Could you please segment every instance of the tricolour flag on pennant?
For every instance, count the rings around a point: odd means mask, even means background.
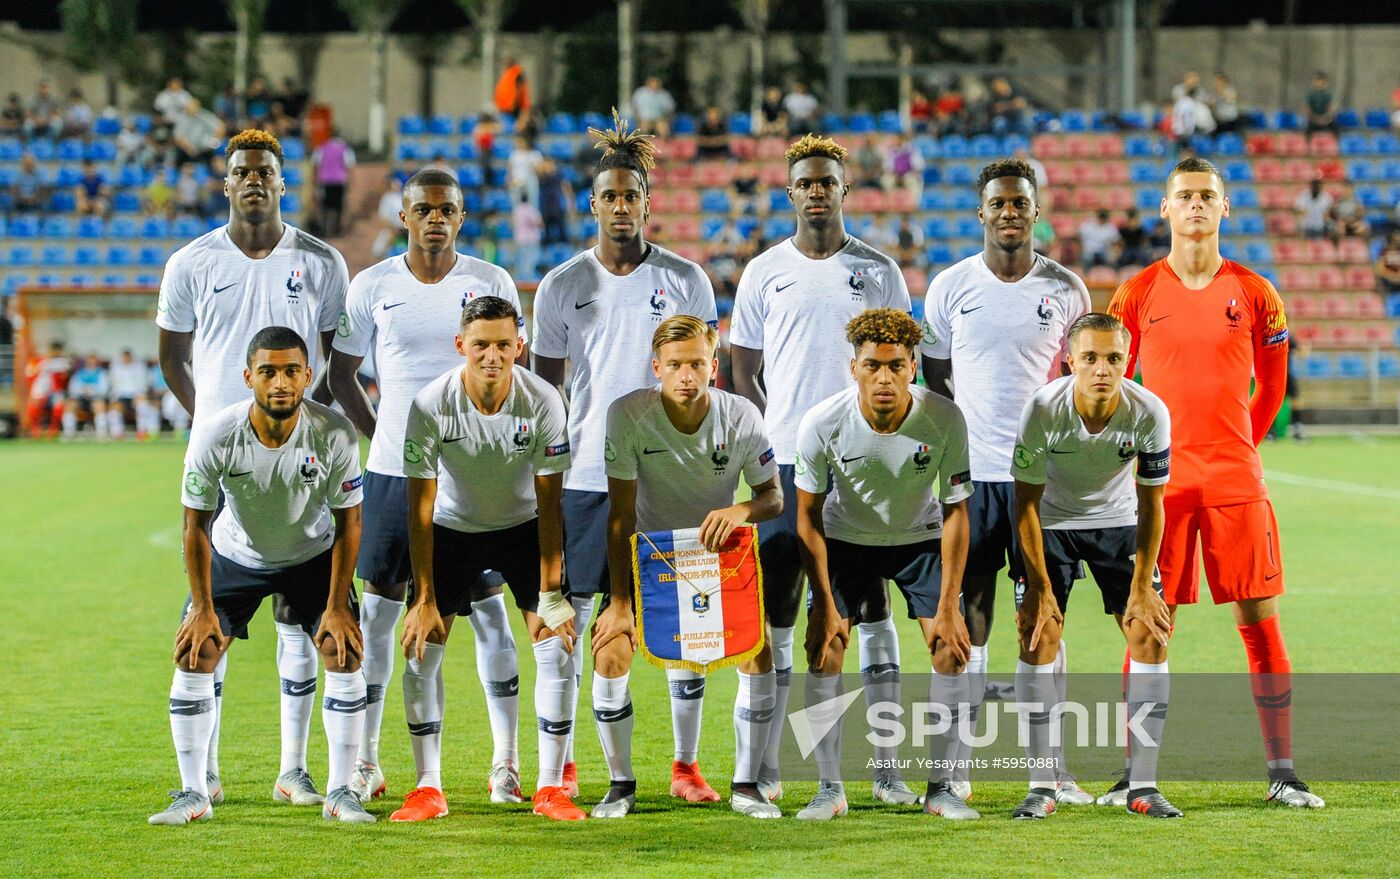
[[[639,641],[644,658],[661,668],[685,668],[699,673],[739,664],[757,654],[764,644],[764,615],[761,571],[758,559],[756,529],[750,525],[737,529],[717,554],[706,549],[699,539],[699,528],[639,533],[632,536],[634,596],[638,610]]]

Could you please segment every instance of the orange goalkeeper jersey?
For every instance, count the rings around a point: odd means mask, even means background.
[[[1166,402],[1172,418],[1172,477],[1166,488],[1166,502],[1176,505],[1229,505],[1267,498],[1257,446],[1270,427],[1283,401],[1287,372],[1288,329],[1282,300],[1270,281],[1228,259],[1208,285],[1196,291],[1186,287],[1163,259],[1149,266],[1119,287],[1108,309],[1123,322],[1132,335],[1129,374],[1140,363],[1144,385]],[[1251,376],[1255,381],[1254,394],[1250,393]]]

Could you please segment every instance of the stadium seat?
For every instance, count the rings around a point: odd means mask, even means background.
[[[50,196],[48,210],[53,213],[73,213],[76,209],[76,199],[72,192],[60,190],[55,192]]]
[[[701,210],[708,213],[728,213],[730,209],[728,196],[723,190],[711,189],[704,192],[701,199]]]
[[[157,288],[160,283],[160,278],[158,275],[144,273],[137,274],[133,280],[133,284],[140,287]]]
[[[42,248],[40,258],[40,265],[47,267],[67,266],[72,262],[66,247],[55,245],[47,245]]]
[[[166,251],[164,247],[150,246],[145,246],[140,249],[138,258],[138,262],[140,266],[161,267],[164,265],[166,258]]]
[[[947,159],[960,159],[967,158],[971,153],[971,142],[966,138],[959,135],[948,135],[941,140],[941,148],[942,156]]]
[[[7,257],[6,264],[11,267],[30,267],[36,264],[35,254],[32,247],[25,245],[12,245],[9,249]]]
[[[1002,155],[1001,144],[998,138],[990,135],[978,135],[970,141],[970,155],[977,158],[992,158]]]
[[[169,237],[170,233],[170,224],[167,219],[160,217],[149,217],[142,223],[141,230],[141,237],[148,239],[163,239]]]
[[[1345,277],[1341,270],[1333,266],[1323,266],[1316,269],[1314,276],[1315,289],[1325,291],[1339,291],[1346,288]],[[1355,303],[1348,297],[1348,308],[1354,309]]]
[[[1287,297],[1287,312],[1289,317],[1306,319],[1322,317],[1323,312],[1322,304],[1318,297],[1305,293],[1295,293]]]
[[[1215,138],[1215,151],[1218,156],[1237,156],[1244,155],[1246,151],[1244,139],[1240,135],[1233,132],[1227,132]]]
[[[1308,139],[1308,148],[1311,155],[1318,156],[1339,156],[1339,147],[1337,137],[1329,132],[1315,132]]]
[[[1372,181],[1377,179],[1378,171],[1374,163],[1368,160],[1354,160],[1347,165],[1347,179],[1354,181]]]
[[[1269,120],[1271,128],[1281,131],[1296,131],[1302,127],[1301,119],[1297,113],[1287,110],[1281,110],[1271,115]]]
[[[426,124],[421,116],[413,115],[400,117],[398,128],[400,136],[422,136],[426,131]]]
[[[65,138],[59,142],[57,150],[57,157],[62,161],[75,162],[80,161],[83,157],[83,140],[76,138]]]
[[[790,237],[796,233],[796,222],[791,217],[781,216],[768,218],[763,227],[763,237],[772,240],[781,239]]]
[[[1257,192],[1252,186],[1242,185],[1237,187],[1233,187],[1229,193],[1232,207],[1253,209],[1259,207],[1259,197]]]
[[[113,287],[125,286],[127,283],[127,276],[123,273],[108,272],[104,274],[101,279],[102,286]]]
[[[1376,282],[1372,268],[1368,265],[1354,265],[1346,269],[1346,284],[1349,290],[1362,291],[1374,289]]]
[[[1059,121],[1062,128],[1065,132],[1079,133],[1088,131],[1090,127],[1090,116],[1083,110],[1063,110],[1059,116]]]
[[[135,214],[141,211],[141,199],[136,193],[128,191],[117,191],[113,197],[113,211],[120,214]]]
[[[868,112],[861,111],[851,113],[846,127],[851,133],[862,134],[867,134],[876,131],[877,125],[874,115]]]
[[[485,177],[481,166],[477,164],[468,164],[457,168],[457,179],[462,187],[468,189],[476,189],[482,187],[485,183]]]
[[[1271,263],[1273,259],[1272,249],[1267,241],[1249,241],[1244,244],[1244,260],[1251,265],[1259,263]]]
[[[194,239],[205,233],[203,220],[188,216],[182,216],[177,218],[173,226],[173,236],[185,239]]]
[[[879,131],[889,134],[900,134],[903,130],[903,125],[898,112],[890,110],[880,112],[877,118],[877,126]]]
[[[401,141],[397,144],[394,155],[397,161],[411,161],[419,158],[419,150],[417,144],[409,141]]]
[[[1343,238],[1337,246],[1336,260],[1345,263],[1367,263],[1371,261],[1368,247],[1365,240],[1357,238]]]
[[[1306,243],[1306,257],[1309,262],[1316,263],[1332,263],[1338,261],[1338,253],[1337,246],[1329,239],[1309,239]]]
[[[85,239],[99,239],[103,237],[104,233],[104,223],[101,217],[91,216],[84,216],[79,219],[76,230],[78,238]]]
[[[97,247],[89,245],[83,245],[75,248],[73,252],[73,261],[76,266],[95,266],[103,264],[103,256]]]
[[[286,214],[295,216],[300,214],[302,210],[302,204],[300,196],[297,193],[289,191],[281,197],[280,202],[281,210]]]
[[[752,134],[752,121],[749,113],[743,113],[735,112],[730,115],[729,124],[729,133],[736,135],[742,135],[746,136]],[[695,143],[692,139],[691,143]]]
[[[92,161],[102,163],[114,161],[117,155],[115,142],[107,140],[94,140],[87,143],[84,148],[83,157]]]
[[[1335,366],[1336,375],[1340,378],[1366,378],[1370,372],[1365,357],[1359,353],[1345,352],[1337,355]]]
[[[1275,211],[1265,215],[1266,228],[1270,234],[1281,236],[1296,236],[1298,232],[1297,217],[1291,213]]]
[[[1355,312],[1358,318],[1369,320],[1378,320],[1386,317],[1384,304],[1379,294],[1366,292],[1354,295],[1354,304]]]
[[[681,113],[676,115],[672,122],[672,133],[680,135],[693,135],[696,131],[696,125],[694,117],[690,114],[685,113]]]
[[[135,219],[129,216],[117,216],[109,220],[106,224],[105,232],[108,239],[130,239],[139,237],[140,232]]]
[[[1303,378],[1310,379],[1328,379],[1333,377],[1334,373],[1332,358],[1325,354],[1315,353],[1300,358],[1300,370]]]
[[[546,123],[546,132],[550,134],[571,134],[577,132],[577,122],[572,114],[564,112],[557,112],[550,115]]]
[[[1227,182],[1238,183],[1252,180],[1253,176],[1250,163],[1245,160],[1232,160],[1221,164],[1221,170],[1225,177]]]
[[[1373,108],[1367,110],[1365,114],[1365,124],[1367,128],[1379,130],[1387,130],[1390,126],[1390,121],[1389,114],[1385,109],[1379,108]]]
[[[1306,258],[1306,250],[1303,244],[1296,240],[1278,240],[1274,246],[1274,253],[1275,261],[1282,263],[1302,263]]]
[[[489,213],[509,213],[513,206],[509,195],[506,191],[499,189],[493,189],[486,196],[484,203],[484,209]]]
[[[28,142],[27,149],[39,162],[48,162],[57,159],[57,147],[52,140],[42,137],[35,137]]]
[[[1383,155],[1393,155],[1400,154],[1400,139],[1393,135],[1387,132],[1373,136],[1372,141],[1373,149],[1375,153]]]
[[[110,245],[107,250],[105,263],[109,266],[118,267],[129,266],[135,264],[135,258],[130,248],[124,245]]]
[[[1266,228],[1264,218],[1261,214],[1242,214],[1232,219],[1234,224],[1234,231],[1239,234],[1260,236],[1266,234]]]
[[[1133,135],[1126,138],[1124,142],[1124,151],[1126,156],[1133,157],[1148,157],[1160,155],[1158,145],[1154,138],[1144,135]]]
[[[307,156],[305,145],[299,138],[290,138],[282,142],[284,157],[287,162],[296,162],[304,160]]]
[[[975,184],[978,171],[971,166],[964,164],[952,164],[945,167],[945,179],[948,184],[956,186],[971,186]]]
[[[42,230],[43,237],[65,239],[74,237],[74,224],[72,218],[60,216],[50,216],[43,221]]]
[[[979,206],[979,195],[969,188],[958,188],[951,191],[950,200],[952,211],[975,211]]]
[[[1372,151],[1370,139],[1367,135],[1357,132],[1349,132],[1343,134],[1339,140],[1339,152],[1341,156],[1347,157],[1354,156],[1369,155]]]
[[[1379,378],[1389,379],[1400,378],[1400,356],[1390,353],[1378,353],[1376,363],[1377,371]]]

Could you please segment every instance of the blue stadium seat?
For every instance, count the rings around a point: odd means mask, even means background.
[[[1245,235],[1256,235],[1261,236],[1266,234],[1266,226],[1263,216],[1259,214],[1240,214],[1235,217],[1236,224],[1235,228],[1238,233]]]
[[[1355,110],[1349,109],[1340,109],[1336,116],[1336,121],[1339,127],[1346,129],[1357,128],[1360,124],[1360,116]]]
[[[398,129],[400,136],[418,136],[424,134],[426,130],[426,125],[422,117],[417,115],[403,116],[399,121]]]
[[[868,112],[860,111],[851,114],[846,128],[852,133],[865,134],[875,132],[877,125],[874,115]]]
[[[103,237],[104,233],[104,223],[102,218],[94,216],[84,216],[79,219],[76,232],[78,237],[82,239],[99,239]]]
[[[1336,373],[1338,378],[1366,378],[1369,374],[1368,365],[1364,356],[1358,353],[1338,353],[1336,360]]]
[[[1191,147],[1198,155],[1205,156],[1209,156],[1214,154],[1216,145],[1213,137],[1209,135],[1194,135],[1191,139]]]
[[[106,254],[106,263],[109,266],[120,267],[130,266],[135,263],[135,257],[130,247],[123,245],[112,245],[108,247]]]
[[[68,191],[57,191],[52,194],[49,201],[49,211],[55,213],[73,213],[76,209],[76,200],[74,194]]]
[[[1228,260],[1234,261],[1238,261],[1240,257],[1240,253],[1239,248],[1235,241],[1229,240],[1222,240],[1219,244],[1219,250],[1222,257]],[[1226,221],[1228,225],[1228,218]]]
[[[980,243],[966,243],[960,246],[956,251],[954,255],[956,260],[959,261],[981,254],[984,246]]]
[[[972,139],[970,146],[970,152],[973,157],[982,158],[991,158],[1004,155],[1000,140],[996,137],[989,135],[978,135]]]
[[[705,190],[702,196],[700,205],[702,212],[711,213],[729,213],[730,205],[727,195],[723,190],[715,189]]]
[[[1245,143],[1241,136],[1232,132],[1227,132],[1216,137],[1215,146],[1217,154],[1223,156],[1236,156],[1245,154]]]
[[[559,163],[571,163],[578,152],[571,140],[560,138],[547,143],[544,149],[545,155]]]
[[[397,146],[395,152],[395,158],[399,161],[403,161],[416,160],[419,156],[419,152],[417,144],[407,141],[400,141]]]
[[[769,202],[769,211],[775,213],[791,209],[791,206],[788,201],[785,190],[781,189],[771,189],[768,194]]]
[[[477,124],[478,118],[475,114],[468,114],[463,116],[458,120],[457,131],[458,135],[468,135],[472,134]]]
[[[455,118],[445,114],[437,114],[430,118],[427,123],[427,132],[432,135],[441,136],[449,136],[455,134]]]
[[[729,133],[736,135],[750,135],[752,132],[752,121],[749,113],[741,113],[735,112],[730,115],[729,122]]]
[[[166,252],[165,248],[156,246],[144,246],[139,250],[138,261],[139,265],[147,267],[153,266],[158,267],[163,266],[166,260]]]
[[[1378,163],[1378,179],[1389,182],[1400,182],[1400,160],[1387,159]]]
[[[796,233],[796,224],[795,220],[787,216],[769,217],[764,224],[764,237],[770,239],[781,239],[790,237]]]
[[[841,115],[834,113],[825,113],[820,117],[819,124],[821,129],[820,133],[829,135],[845,131],[845,120]],[[794,132],[795,137],[798,132]]]
[[[586,215],[590,213],[590,193],[586,190],[578,190],[575,195],[575,208],[578,213]]]
[[[1229,195],[1232,207],[1239,208],[1256,208],[1260,205],[1257,192],[1251,185],[1241,185],[1230,190]]]
[[[484,207],[488,213],[509,213],[513,206],[509,194],[505,191],[501,189],[492,189],[485,198]]]
[[[151,129],[153,125],[153,120],[150,115],[142,113],[135,115],[132,119],[136,131],[142,134],[148,133]]]
[[[1026,137],[1017,134],[1013,134],[1005,137],[1002,142],[1002,155],[1010,155],[1020,149],[1030,150],[1030,142]]]
[[[1277,130],[1284,130],[1288,131],[1299,130],[1303,127],[1299,115],[1295,112],[1287,110],[1281,110],[1271,115],[1270,122],[1270,127]]]
[[[424,147],[420,148],[420,158],[430,158],[435,160],[444,159],[454,153],[451,142],[440,138],[431,141]]]
[[[127,282],[126,275],[121,273],[107,273],[102,276],[101,282],[103,286],[112,287],[124,286]]]
[[[927,164],[923,170],[922,175],[925,186],[934,186],[939,185],[942,181],[942,176],[939,166],[936,164]]]
[[[1377,370],[1380,378],[1392,379],[1393,378],[1400,378],[1400,357],[1392,353],[1379,353],[1377,356]]]
[[[1155,156],[1161,153],[1154,138],[1146,135],[1132,135],[1124,139],[1125,156],[1130,158]]]
[[[83,245],[74,249],[73,256],[73,261],[75,265],[82,266],[95,266],[103,264],[103,254],[98,248],[90,245]]]
[[[67,248],[59,245],[47,245],[42,248],[40,259],[40,264],[45,267],[68,266],[71,261]]]
[[[1400,138],[1388,133],[1373,135],[1372,142],[1372,147],[1375,152],[1382,155],[1395,155],[1400,154]]]
[[[976,210],[979,206],[979,195],[968,188],[958,188],[951,191],[951,209],[957,211],[969,211]]]
[[[33,248],[26,245],[14,245],[9,248],[7,259],[7,265],[13,267],[26,267],[33,266],[36,262]]]
[[[682,113],[676,115],[672,122],[672,134],[685,135],[694,134],[696,130],[696,125],[694,117],[690,114]]]
[[[17,162],[21,160],[24,150],[22,144],[18,139],[6,137],[7,138],[0,138],[0,162]]]
[[[898,112],[893,110],[886,110],[879,113],[877,120],[877,127],[880,132],[890,134],[898,134],[902,132],[903,128],[901,120]]]
[[[950,201],[945,191],[940,188],[926,188],[921,196],[918,208],[920,212],[939,211],[945,211],[950,209]]]
[[[746,239],[752,235],[754,230],[758,228],[760,224],[759,220],[755,217],[747,215],[736,219],[736,229],[741,238]]]
[[[1271,263],[1273,259],[1271,247],[1267,241],[1252,241],[1245,244],[1244,253],[1245,260],[1252,265],[1260,263]]]
[[[1365,114],[1365,124],[1367,128],[1378,130],[1388,130],[1390,125],[1389,114],[1385,109],[1379,108],[1373,108],[1367,110]]]
[[[1377,179],[1377,169],[1374,163],[1368,160],[1354,160],[1346,165],[1347,179],[1354,181],[1369,181]]]
[[[1054,126],[1058,125],[1058,121],[1057,117],[1054,113],[1046,111],[1037,111],[1032,113],[1031,120],[1033,130],[1042,132],[1049,130]]]
[[[83,157],[83,140],[76,138],[65,138],[58,144],[58,158],[62,161],[74,162],[81,161]]]
[[[70,165],[65,165],[60,167],[54,176],[53,181],[55,186],[68,188],[76,186],[82,180],[82,172],[79,167]]]
[[[1119,114],[1119,119],[1122,126],[1129,129],[1143,129],[1147,128],[1149,124],[1145,115],[1138,111],[1125,111]]]
[[[929,135],[920,135],[914,140],[914,144],[926,161],[930,161],[938,158],[942,156],[941,146],[938,139]]]
[[[1137,189],[1135,193],[1135,206],[1140,210],[1146,211],[1159,209],[1161,201],[1161,192],[1156,188],[1152,188],[1143,187]]]
[[[26,273],[22,273],[6,272],[4,278],[3,294],[7,296],[12,296],[16,294],[20,287],[28,286],[31,282],[31,277]]]
[[[926,240],[933,241],[944,239],[950,237],[950,228],[948,222],[942,218],[935,217],[926,220],[923,227]]]
[[[1301,358],[1300,369],[1302,376],[1307,379],[1328,379],[1333,377],[1334,372],[1332,360],[1327,354],[1314,353]]]
[[[1090,127],[1093,132],[1110,132],[1117,129],[1117,114],[1106,111],[1094,111],[1091,115]]]
[[[948,135],[942,139],[941,146],[943,158],[957,159],[969,157],[971,150],[970,141],[959,135]]]
[[[115,143],[109,140],[95,140],[84,145],[83,158],[98,162],[109,162],[115,160],[117,155]]]
[[[1343,133],[1339,140],[1339,151],[1341,156],[1346,157],[1365,155],[1371,154],[1372,149],[1370,139],[1364,134],[1356,132]]]
[[[124,165],[118,173],[117,185],[123,188],[140,187],[146,185],[146,173],[139,165]]]
[[[31,139],[28,143],[27,150],[34,155],[35,159],[40,162],[52,161],[57,158],[57,151],[56,146],[53,141],[47,138],[40,137]]]
[[[96,276],[90,273],[73,273],[67,276],[66,281],[68,285],[81,288],[96,286],[97,282]]]
[[[10,238],[31,238],[38,237],[40,230],[40,223],[38,218],[33,216],[17,216],[10,219],[7,231]]]
[[[545,264],[553,267],[561,264],[573,257],[577,249],[572,243],[557,243],[545,247],[543,251],[543,259]]]
[[[1084,110],[1065,110],[1060,113],[1059,120],[1063,131],[1076,133],[1088,131],[1090,125],[1090,117]]]
[[[480,164],[469,164],[461,166],[457,169],[457,178],[460,185],[465,188],[481,188],[485,183],[485,177]]]
[[[120,133],[121,129],[121,122],[118,118],[103,115],[97,118],[94,124],[94,134],[104,137],[111,137]]]
[[[599,112],[587,112],[582,114],[579,120],[580,130],[586,131],[589,127],[605,130],[610,127],[611,123],[610,118]]]
[[[1386,310],[1386,316],[1391,319],[1400,319],[1400,293],[1388,293],[1385,306]]]
[[[724,218],[711,216],[702,218],[701,225],[701,239],[708,241],[717,237],[724,229],[726,222]]]
[[[36,279],[35,283],[41,287],[59,287],[68,285],[65,277],[59,274],[50,272],[51,273],[41,273]]]
[[[948,184],[959,186],[969,186],[975,184],[977,173],[972,167],[962,164],[951,164],[946,167],[945,178]]]
[[[139,229],[134,218],[127,216],[118,216],[112,218],[106,225],[106,236],[110,239],[129,239],[139,237]]]
[[[487,182],[487,186],[498,188],[504,188],[506,184],[507,168],[501,165],[492,167],[489,179]]]
[[[301,213],[302,209],[302,202],[300,196],[296,193],[292,192],[288,192],[281,197],[280,202],[281,210],[286,213],[292,215],[297,215]]]
[[[468,139],[464,139],[459,143],[456,156],[459,161],[466,161],[475,162],[480,160],[480,154],[474,142]]]
[[[153,274],[144,273],[137,274],[133,280],[134,285],[142,287],[157,288],[160,283],[160,276]]]
[[[170,222],[164,217],[148,217],[141,223],[141,237],[148,239],[163,239],[170,236]]]
[[[194,239],[203,234],[205,230],[203,221],[197,218],[189,216],[179,216],[175,222],[171,233],[176,237],[187,239]]]
[[[1382,191],[1379,186],[1369,185],[1363,185],[1355,187],[1355,195],[1365,208],[1379,208],[1388,207]]]
[[[500,132],[508,137],[514,135],[516,131],[516,125],[515,118],[507,114],[497,118],[500,128]],[[607,124],[602,127],[606,128]]]
[[[1158,182],[1160,178],[1157,162],[1135,161],[1130,166],[1129,171],[1130,181],[1134,183],[1150,184]]]
[[[492,158],[503,161],[509,158],[512,149],[512,145],[508,139],[502,139],[498,138],[493,144],[492,151]]]
[[[304,160],[307,155],[306,148],[304,142],[298,138],[290,138],[282,142],[284,158],[287,162],[296,162]]]
[[[69,217],[59,216],[50,216],[44,220],[42,227],[42,235],[47,238],[56,238],[65,239],[74,237],[75,231],[73,220]]]
[[[283,177],[285,182],[288,187],[296,187],[301,186],[304,181],[304,176],[301,167],[297,165],[289,165],[284,168]]]
[[[980,222],[974,217],[961,217],[957,219],[953,228],[953,236],[959,238],[981,238],[984,233]]]

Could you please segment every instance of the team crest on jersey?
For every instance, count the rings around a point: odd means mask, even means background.
[[[922,474],[926,472],[931,461],[931,455],[928,454],[929,446],[925,444],[919,444],[916,450],[913,454],[913,461],[915,465],[915,473]]]
[[[1229,331],[1233,332],[1239,329],[1242,312],[1237,308],[1237,299],[1231,298],[1225,310],[1225,315],[1229,323]]]
[[[477,295],[475,291],[469,290],[463,293],[460,305],[459,307],[464,309],[467,305],[469,301]]]
[[[302,277],[302,271],[299,269],[293,269],[286,283],[289,302],[294,302],[299,301],[299,295],[304,288]]]
[[[649,301],[654,316],[659,317],[665,312],[665,293],[664,289],[658,288],[653,291]]]
[[[516,431],[513,438],[513,445],[516,452],[524,451],[529,448],[531,441],[531,437],[527,423],[521,422],[517,427]]]
[[[730,456],[724,443],[718,443],[715,447],[710,458],[714,467],[714,473],[719,474],[724,473],[730,460]]]
[[[1120,443],[1117,454],[1121,462],[1126,463],[1137,456],[1137,450],[1133,439],[1130,437],[1125,439]]]
[[[317,464],[317,460],[314,454],[303,455],[303,460],[299,470],[304,482],[308,486],[314,484],[320,472]]]
[[[1049,331],[1050,327],[1050,322],[1053,316],[1053,312],[1051,306],[1051,299],[1048,297],[1040,297],[1036,308],[1036,312],[1040,322],[1040,329],[1043,331]]]
[[[854,270],[848,280],[848,285],[851,291],[851,295],[853,299],[859,300],[863,299],[863,294],[865,287],[865,282],[863,272],[859,270]]]

